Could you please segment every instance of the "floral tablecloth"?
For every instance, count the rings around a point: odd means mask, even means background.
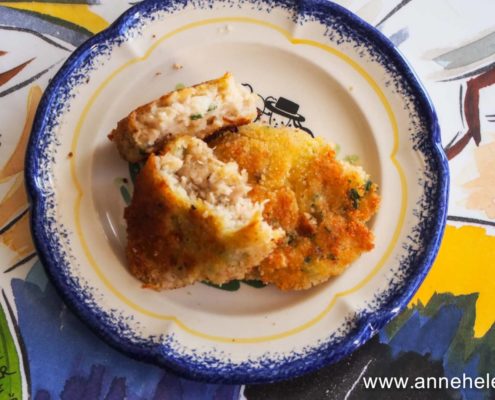
[[[372,340],[345,360],[309,375],[290,381],[267,385],[237,386],[204,384],[181,379],[161,369],[132,360],[109,347],[95,336],[66,307],[48,280],[35,252],[29,230],[29,205],[23,182],[24,154],[35,110],[42,94],[50,79],[72,51],[89,37],[105,28],[122,12],[134,3],[121,0],[8,2],[0,1],[0,265],[2,274],[0,304],[0,399],[128,400],[141,399],[410,399],[495,399],[495,389],[448,388],[423,390],[365,389],[363,376],[412,377],[477,377],[495,374],[495,3],[491,0],[343,0],[337,1],[382,31],[405,55],[424,83],[437,110],[442,131],[442,141],[449,159],[451,178],[448,224],[438,258],[422,286],[407,308]]]

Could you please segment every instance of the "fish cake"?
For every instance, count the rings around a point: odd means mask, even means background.
[[[234,161],[224,162],[218,160],[206,143],[199,139],[185,136],[171,140],[160,155],[151,155],[137,177],[131,204],[125,210],[128,239],[126,251],[130,272],[148,287],[156,289],[174,289],[204,280],[220,285],[235,279],[242,279],[271,252],[284,233],[281,229],[273,229],[263,218],[264,201],[252,201],[248,194],[251,189],[246,172],[240,170]]]
[[[339,274],[362,253],[373,248],[374,235],[365,223],[375,214],[379,205],[378,188],[361,167],[336,159],[335,149],[321,139],[314,139],[301,130],[290,128],[275,128],[254,124],[250,124],[239,128],[237,133],[220,134],[209,142],[218,158],[225,162],[236,160],[240,168],[247,171],[252,189],[249,196],[256,202],[267,201],[264,211],[264,218],[271,226],[283,229],[286,233],[285,238],[270,255],[259,264],[258,268],[251,273],[250,278],[260,278],[264,283],[273,284],[284,290],[297,290],[306,289],[326,281],[330,278]]]
[[[237,83],[231,74],[227,73],[220,78],[202,83],[197,85],[176,90],[164,95],[158,99],[140,107],[133,111],[126,117],[120,121],[109,137],[116,145],[122,157],[129,162],[136,162],[146,159],[149,154],[158,152],[170,139],[178,135],[190,135],[200,138],[204,138],[220,129],[249,123],[257,117],[256,101],[257,97],[242,85]]]

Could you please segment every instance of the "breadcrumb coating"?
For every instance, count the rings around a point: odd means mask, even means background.
[[[137,177],[132,202],[125,211],[128,239],[126,251],[130,272],[148,287],[156,289],[170,289],[182,287],[201,280],[205,280],[221,285],[234,279],[242,279],[271,252],[284,233],[281,229],[273,229],[263,218],[264,201],[256,201],[247,196],[251,189],[247,181],[247,174],[239,170],[237,163],[230,161],[225,163],[218,160],[209,147],[200,139],[184,136],[172,140],[165,148],[161,155],[151,155]]]
[[[374,235],[365,223],[377,212],[380,200],[377,184],[373,183],[362,168],[337,159],[334,148],[320,139],[314,139],[301,130],[290,128],[274,128],[253,123],[239,128],[237,133],[225,132],[209,142],[218,158],[225,162],[235,160],[241,168],[247,171],[252,189],[248,196],[255,202],[267,201],[263,213],[265,219],[271,226],[283,229],[286,233],[285,239],[250,274],[250,278],[258,278],[267,284],[274,284],[282,290],[296,290],[307,289],[343,272],[360,254],[373,248]]]

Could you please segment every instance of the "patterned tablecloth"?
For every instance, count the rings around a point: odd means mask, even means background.
[[[338,364],[292,381],[258,386],[207,385],[181,379],[163,370],[127,358],[100,341],[66,307],[48,280],[37,258],[29,232],[29,206],[23,182],[23,157],[35,110],[44,89],[61,64],[74,49],[92,35],[103,29],[132,3],[121,0],[29,2],[0,2],[0,266],[2,271],[0,304],[0,399],[128,400],[141,399],[413,399],[474,399],[495,398],[495,390],[460,388],[413,390],[365,389],[364,377],[484,377],[491,373],[495,379],[495,9],[494,0],[343,0],[339,2],[378,28],[394,42],[416,70],[431,96],[439,116],[443,143],[449,158],[452,177],[448,224],[439,255],[425,282],[406,310],[365,346]]]

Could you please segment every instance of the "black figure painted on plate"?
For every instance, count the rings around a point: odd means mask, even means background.
[[[260,107],[258,107],[258,116],[254,122],[263,122],[275,127],[292,127],[300,129],[304,131],[314,138],[314,136],[311,130],[301,124],[305,121],[305,117],[299,113],[300,106],[293,101],[281,96],[277,98],[270,96],[265,98],[259,94],[257,95],[261,100]],[[253,93],[254,91],[251,85],[243,82],[243,85],[249,88]]]

